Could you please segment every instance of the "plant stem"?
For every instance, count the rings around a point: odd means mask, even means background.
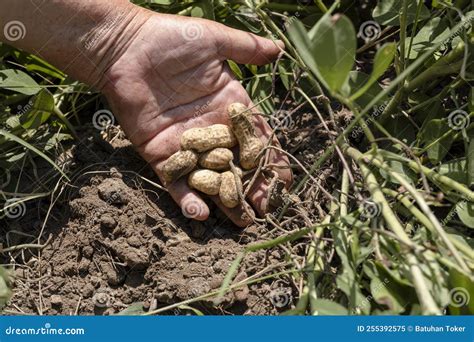
[[[319,9],[324,13],[328,12],[328,8],[325,5],[322,0],[315,0],[315,2]]]
[[[356,158],[355,160],[357,161],[368,189],[371,194],[374,201],[380,205],[382,214],[387,224],[399,239],[405,244],[415,250],[416,247],[406,233],[402,225],[392,210],[381,189],[374,175],[361,159]],[[441,313],[434,300],[431,294],[421,271],[419,262],[416,257],[412,252],[409,252],[405,255],[409,265],[413,283],[422,307],[423,313],[440,315]]]
[[[474,201],[474,193],[464,185],[446,176],[442,175],[438,173],[434,170],[430,169],[411,160],[394,154],[390,154],[383,150],[379,150],[381,154],[393,159],[394,157],[398,157],[396,159],[403,162],[406,162],[408,166],[412,169],[417,172],[421,172],[429,178],[436,183],[440,183],[447,187],[460,193],[463,197],[465,199],[472,202]]]
[[[400,202],[421,224],[429,229],[436,237],[438,234],[434,226],[431,222],[419,209],[415,207],[406,194],[400,193],[394,190],[386,188],[383,188],[382,191],[386,194],[392,197]],[[459,240],[448,235],[448,237],[452,244],[462,252],[468,257],[474,261],[474,251],[459,241]]]
[[[317,12],[321,12],[326,13],[318,6],[308,6],[297,4],[293,4],[277,3],[269,2],[267,1],[261,5],[261,8],[263,8],[274,11],[281,12],[285,11],[290,12],[308,12],[312,13]]]
[[[402,12],[400,18],[400,45],[399,43],[400,49],[400,72],[404,71],[405,67],[406,51],[405,53],[406,43],[407,22],[408,6],[408,0],[403,0],[402,8]]]
[[[411,92],[430,81],[440,76],[441,76],[457,72],[460,70],[462,63],[462,58],[464,53],[465,45],[464,41],[462,41],[456,46],[457,47],[445,56],[441,58],[423,72],[407,83],[404,88],[407,93]],[[470,37],[470,44],[474,43],[474,39]]]
[[[408,49],[407,53],[407,57],[409,60],[411,52],[414,38],[416,33],[416,31],[418,24],[419,17],[424,4],[424,1],[422,0],[418,0],[417,12],[416,13],[414,24],[413,26],[411,35]]]
[[[463,270],[470,273],[469,269],[455,247],[453,245],[438,220],[429,207],[426,202],[417,190],[403,177],[399,173],[395,172],[385,163],[381,161],[375,156],[366,157],[359,151],[351,147],[347,147],[345,150],[346,153],[357,161],[364,160],[364,161],[384,170],[397,180],[413,197],[423,212],[429,219],[446,246]]]

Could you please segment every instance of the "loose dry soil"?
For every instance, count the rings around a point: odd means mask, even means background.
[[[0,262],[13,267],[13,287],[14,293],[6,312],[10,314],[97,314],[101,315],[116,314],[131,306],[139,312],[163,307],[197,297],[219,288],[232,262],[243,248],[250,243],[280,235],[282,231],[274,230],[272,226],[252,225],[243,230],[236,227],[215,207],[209,220],[202,223],[185,218],[167,193],[145,180],[157,181],[152,171],[139,157],[118,128],[111,128],[104,134],[88,128],[79,133],[83,140],[75,143],[57,160],[74,175],[68,184],[60,183],[53,196],[29,203],[22,218],[0,221],[0,241],[6,247],[29,243],[48,243],[43,249],[30,248],[22,249],[3,255]],[[210,299],[191,305],[206,314],[274,314],[291,308],[298,286],[288,278],[282,277],[249,285],[227,295],[220,305],[214,306]],[[319,130],[311,116],[299,115],[300,121],[290,128],[296,132],[293,136],[279,133],[284,147],[298,157],[303,164],[309,165],[329,144],[324,136],[318,143],[313,138]],[[288,259],[283,248],[248,254],[239,270],[237,280],[277,272]],[[31,182],[24,186],[24,191],[46,191],[53,187],[38,187],[53,178],[47,165],[38,164],[37,169],[28,172]],[[320,195],[314,188],[307,188],[299,196],[310,203],[307,208],[318,213],[313,205]],[[189,309],[181,307],[165,311],[164,314],[190,314]],[[318,174],[323,183],[330,181],[331,173],[329,169]],[[284,227],[289,230],[298,229],[299,218],[294,223]],[[275,294],[286,293],[286,298],[275,298]],[[304,247],[293,251],[304,255]]]

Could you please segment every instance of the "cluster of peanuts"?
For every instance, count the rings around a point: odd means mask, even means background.
[[[202,128],[193,128],[184,132],[181,138],[181,149],[166,160],[162,168],[163,179],[167,185],[171,184],[182,177],[188,175],[188,183],[191,188],[212,196],[217,194],[225,207],[232,208],[238,206],[241,201],[240,195],[242,191],[242,179],[243,173],[241,169],[233,164],[234,155],[231,149],[238,144],[240,152],[239,159],[239,166],[245,170],[252,170],[258,165],[264,145],[256,135],[251,111],[246,106],[240,103],[234,103],[229,106],[228,111],[231,127],[221,124],[217,124]]]

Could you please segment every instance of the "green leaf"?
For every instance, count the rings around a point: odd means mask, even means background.
[[[357,279],[358,277],[355,270],[355,263],[352,257],[353,253],[350,243],[354,235],[349,235],[349,231],[343,226],[341,227],[345,229],[333,229],[331,232],[334,239],[334,243],[336,251],[340,259],[341,259],[342,269],[341,273],[337,276],[336,281],[337,287],[346,295],[349,302],[349,309],[366,314],[370,314],[371,304],[369,300],[368,302],[361,290],[361,285]]]
[[[319,72],[316,63],[315,59],[313,57],[310,47],[312,44],[309,37],[305,27],[302,22],[298,20],[294,20],[292,24],[289,26],[288,31],[289,36],[302,58],[305,63],[315,75],[319,77]]]
[[[69,181],[70,180],[68,176],[46,155],[35,147],[22,139],[8,132],[1,129],[0,130],[0,135],[21,145],[33,152],[42,158],[55,168],[65,179]]]
[[[319,77],[333,93],[340,90],[347,81],[355,61],[356,49],[356,32],[350,19],[343,15],[336,15],[331,17],[327,16],[323,17],[316,25],[314,29],[314,38],[311,42],[311,51],[317,67]]]
[[[463,184],[467,184],[467,167],[466,158],[461,158],[463,159],[458,159],[449,161],[439,166],[438,170],[439,174],[446,176],[454,180]]]
[[[418,178],[417,174],[412,170],[404,163],[396,160],[387,160],[386,162],[389,166],[391,170],[392,171],[398,174],[407,180],[408,182],[413,184]],[[400,184],[400,182],[384,170],[381,169],[380,172],[381,176],[393,183],[398,184]]]
[[[20,116],[20,122],[23,128],[28,129],[36,129],[42,124],[47,121],[50,116],[54,111],[55,105],[53,96],[47,89],[43,89],[23,107],[22,111],[26,111]]]
[[[470,228],[474,228],[474,203],[469,202],[465,201],[461,201],[456,204],[456,211],[460,219],[466,226]]]
[[[416,35],[413,39],[412,48],[408,57],[408,58],[413,59],[417,58],[419,54],[423,52],[437,44],[442,41],[446,41],[449,36],[450,30],[446,23],[446,19],[439,17],[434,17],[425,24]],[[410,39],[406,39],[406,52],[408,55],[408,50]]]
[[[424,125],[419,133],[419,137],[421,141],[425,146],[430,146],[427,150],[428,157],[434,164],[444,159],[448,152],[454,140],[454,136],[450,135],[443,139],[439,139],[450,130],[449,126],[446,124],[446,120],[442,119],[431,119]]]
[[[389,269],[380,262],[375,262],[376,270],[377,275],[372,277],[372,280],[370,286],[372,295],[377,303],[388,306],[392,312],[399,313],[403,312],[408,304],[416,302],[417,295],[411,284],[404,280],[394,271]]]
[[[187,310],[192,311],[195,315],[200,316],[204,316],[204,314],[199,310],[190,306],[186,305],[180,305],[178,308],[182,310]]]
[[[143,308],[143,302],[137,302],[130,305],[125,309],[119,312],[117,315],[122,316],[135,316],[142,315],[146,313]]]
[[[372,15],[375,20],[381,25],[396,26],[400,26],[399,18],[402,6],[402,0],[379,0],[377,5],[374,9]],[[407,20],[407,25],[411,24],[415,21],[417,9],[417,1],[413,0],[410,0],[408,5]],[[422,8],[420,13],[419,20],[423,20],[430,17],[430,12],[426,6],[422,4]]]
[[[468,147],[467,156],[466,156],[468,161],[467,168],[467,185],[471,187],[474,183],[474,139],[470,139]]]
[[[197,1],[193,4],[191,12],[191,16],[194,17],[203,18],[213,20],[215,19],[214,14],[214,8],[213,1],[209,0],[200,0],[198,1]]]
[[[19,70],[12,69],[0,70],[0,89],[5,89],[23,94],[28,96],[34,95],[39,92],[42,88],[36,83],[36,81],[27,74]]]
[[[311,313],[314,315],[322,315],[326,316],[331,315],[338,315],[340,316],[347,315],[349,314],[348,309],[337,303],[330,300],[324,299],[319,299],[319,298],[314,301],[316,312]]]
[[[365,93],[385,72],[393,61],[395,54],[397,48],[396,43],[387,43],[380,48],[377,52],[374,61],[374,66],[370,77],[365,85],[361,88],[353,95],[351,96],[351,100],[354,101]]]
[[[451,314],[458,315],[470,315],[474,314],[474,300],[472,297],[474,294],[474,279],[472,275],[468,275],[459,271],[453,267],[450,270],[449,276],[450,292],[449,291],[450,298],[450,302],[449,309]]]
[[[356,34],[352,23],[346,16],[340,15],[333,16],[325,16],[314,26],[309,36],[302,22],[297,20],[290,26],[288,31],[290,38],[295,45],[305,63],[326,88],[333,92],[339,92],[347,81],[355,61],[356,45]]]
[[[241,80],[243,79],[243,75],[242,71],[238,65],[238,64],[233,61],[229,60],[227,60],[228,63],[230,68],[234,74],[237,78],[237,79]]]
[[[406,118],[402,116],[399,116],[391,120],[387,120],[384,124],[385,129],[393,136],[399,140],[410,146],[415,140],[416,136],[414,127],[410,121]],[[392,143],[390,143],[390,147],[392,147]],[[397,148],[399,146],[394,146]]]
[[[287,67],[286,63],[279,63],[278,66],[279,76],[285,88],[288,90],[290,89],[290,82],[287,69],[285,68]]]
[[[369,80],[370,76],[368,74],[358,71],[351,71],[348,84],[348,93],[344,95],[347,96],[352,93],[356,93],[366,85]],[[365,90],[362,95],[353,101],[362,108],[365,108],[372,100],[376,96],[384,89],[377,83],[373,83],[369,88]],[[375,119],[377,117],[383,112],[383,109],[376,107],[370,116]],[[384,100],[383,98],[379,103],[383,102]]]

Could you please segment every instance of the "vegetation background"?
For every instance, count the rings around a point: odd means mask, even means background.
[[[290,276],[299,286],[288,314],[474,314],[474,193],[472,189],[474,182],[474,68],[474,7],[470,0],[431,0],[327,1],[203,0],[197,1],[152,0],[134,2],[155,11],[205,18],[285,42],[287,47],[277,62],[266,67],[242,66],[229,61],[229,65],[267,117],[285,147],[297,144],[301,131],[295,132],[304,110],[312,112],[318,119],[310,133],[323,134],[328,144],[324,151],[304,160],[287,149],[297,177],[291,193],[299,198],[291,197],[261,224],[277,230],[279,237],[248,246],[230,268],[220,291],[211,295],[221,297],[230,287],[242,257],[255,251],[283,248],[289,266],[273,277]],[[8,259],[19,250],[39,247],[35,245],[11,246],[8,241],[9,222],[23,215],[29,203],[50,197],[59,186],[70,179],[71,173],[61,162],[62,146],[75,141],[77,129],[91,123],[103,131],[115,120],[103,108],[103,100],[99,94],[37,57],[2,44],[0,48],[0,228],[0,252]],[[27,193],[19,191],[28,180],[25,170],[34,170],[39,160],[48,163],[53,175],[40,186]],[[0,270],[0,308],[10,295],[8,270]],[[13,40],[22,35],[21,26],[7,28]],[[321,182],[321,169],[331,170],[332,182]],[[199,27],[188,27],[186,34],[199,40]],[[277,301],[288,301],[289,293],[280,293]],[[321,197],[309,196],[316,191]]]

